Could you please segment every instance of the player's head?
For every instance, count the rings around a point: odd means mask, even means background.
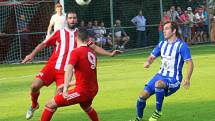
[[[77,40],[78,42],[87,43],[88,39],[88,33],[87,29],[83,28],[79,28],[78,32],[77,33]]]
[[[55,10],[56,12],[61,14],[62,12],[62,5],[59,3],[58,2],[55,6]]]
[[[68,28],[73,29],[77,27],[78,19],[77,21],[77,16],[76,12],[70,11],[72,12],[68,12],[66,15],[66,19]]]
[[[175,37],[179,35],[178,32],[178,25],[174,22],[167,21],[169,22],[164,23],[163,30],[165,39],[167,39],[167,40],[173,37]]]

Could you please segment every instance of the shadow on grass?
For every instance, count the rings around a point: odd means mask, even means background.
[[[158,121],[215,121],[214,114],[215,116],[215,108],[214,110],[215,105],[214,101],[207,101],[203,102],[197,102],[177,103],[172,103],[166,104],[164,105],[163,114],[162,118]],[[133,118],[135,118],[135,108],[130,108],[122,109],[121,110],[119,106],[119,109],[101,111],[104,109],[99,109],[99,107],[97,107],[98,114],[100,118],[101,121],[128,121]],[[52,121],[87,121],[89,120],[87,116],[84,112],[77,108],[75,111],[73,107],[68,108],[70,109],[62,109],[58,110],[54,116]],[[22,116],[16,116],[5,118],[0,118],[1,121],[24,121],[24,115]],[[145,118],[143,119],[148,119],[151,115],[151,114],[154,110],[154,106],[147,106],[145,112]],[[38,121],[40,116],[42,112],[41,108],[37,113],[36,111],[35,117],[30,121]]]

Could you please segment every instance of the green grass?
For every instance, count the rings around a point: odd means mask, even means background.
[[[152,49],[143,49],[141,50],[131,51],[115,57],[114,58],[104,57],[99,57],[98,68],[99,92],[94,101],[93,105],[97,111],[101,121],[128,121],[133,118],[135,118],[136,107],[136,100],[140,91],[144,88],[144,84],[159,70],[160,62],[158,58],[149,69],[143,69],[143,63]],[[163,109],[163,117],[158,121],[215,121],[215,93],[214,89],[215,57],[215,45],[200,45],[196,46],[192,46],[191,51],[195,65],[195,69],[191,81],[191,87],[188,91],[182,88],[176,93],[169,97],[165,98]],[[0,65],[0,121],[24,121],[26,112],[30,104],[29,88],[34,77],[44,65],[42,64],[30,64],[26,65]],[[82,111],[78,105],[58,109],[53,118],[53,121],[88,121],[87,115]],[[42,88],[39,100],[40,104],[40,109],[35,114],[31,121],[38,121],[46,101],[50,99],[54,94],[55,84],[54,84],[49,87]],[[155,109],[155,97],[153,96],[148,100],[145,112],[145,119],[149,118]]]

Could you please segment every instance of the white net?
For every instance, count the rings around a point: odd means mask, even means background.
[[[34,1],[26,1],[28,0],[23,1],[19,0],[20,1],[6,1],[6,0],[0,2],[0,63],[9,63],[18,62],[21,60],[34,49],[37,44],[44,40],[46,33],[47,27],[49,23],[49,20],[54,10],[54,2],[52,1],[38,1],[40,0]],[[49,56],[51,53],[52,48],[49,48],[45,49],[36,56],[35,60],[46,60]]]

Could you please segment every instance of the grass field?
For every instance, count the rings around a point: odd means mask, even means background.
[[[105,57],[99,57],[98,68],[99,92],[96,97],[93,105],[97,111],[101,121],[128,121],[133,118],[135,118],[136,108],[136,100],[145,83],[159,70],[160,62],[158,58],[149,69],[143,69],[143,63],[152,49],[142,49],[137,51],[128,52],[113,58]],[[158,121],[215,121],[215,82],[214,78],[215,70],[215,45],[199,45],[190,47],[195,66],[194,72],[191,81],[191,88],[186,91],[183,87],[176,93],[169,97],[165,98],[163,109],[163,117]],[[29,90],[31,83],[35,76],[43,66],[45,64],[29,64],[25,65],[0,65],[0,121],[24,121],[26,112],[30,105],[30,101]],[[58,109],[53,118],[53,121],[88,121],[87,115],[82,111],[78,105]],[[42,88],[39,100],[40,104],[40,108],[35,114],[31,121],[38,121],[44,107],[46,101],[53,97],[55,88],[55,83],[49,87]],[[148,100],[144,119],[148,119],[155,109],[155,97],[153,96]]]

